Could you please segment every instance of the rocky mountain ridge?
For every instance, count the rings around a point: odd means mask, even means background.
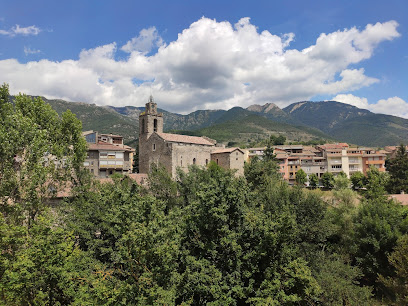
[[[366,146],[382,147],[388,145],[397,145],[401,143],[408,143],[408,120],[393,116],[378,114],[344,103],[333,101],[323,101],[319,102],[301,101],[292,104],[282,109],[270,102],[263,105],[252,105],[247,108],[235,107],[229,110],[199,110],[186,115],[172,113],[162,109],[158,110],[164,113],[164,127],[166,131],[200,132],[209,131],[210,126],[215,135],[221,135],[220,128],[228,129],[228,125],[237,127],[244,134],[245,126],[241,126],[245,121],[248,125],[248,130],[254,131],[246,135],[235,138],[243,139],[253,137],[262,139],[271,134],[284,134],[291,130],[292,134],[287,134],[287,138],[294,141],[305,139],[328,139]],[[123,135],[127,141],[134,141],[138,136],[138,116],[145,108],[132,106],[120,107],[106,106],[102,107],[92,104],[45,99],[57,112],[61,113],[67,109],[71,109],[83,123],[84,130],[94,129],[103,132],[111,132]],[[226,142],[226,137],[235,137],[233,130],[218,139]],[[285,128],[280,128],[274,123],[281,123]],[[232,139],[228,141],[236,141]]]

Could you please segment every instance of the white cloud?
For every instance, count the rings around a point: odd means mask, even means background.
[[[38,50],[32,49],[29,47],[24,46],[24,52],[26,56],[32,54],[36,54],[41,53],[41,50]]]
[[[38,35],[41,31],[41,29],[33,25],[32,26],[24,27],[20,27],[18,24],[8,30],[0,30],[0,34],[3,35],[11,36],[12,37],[18,35],[28,36],[31,35]]]
[[[380,80],[365,75],[364,68],[355,68],[356,64],[371,57],[379,43],[398,37],[397,23],[393,21],[368,25],[361,31],[355,28],[319,35],[315,44],[303,50],[290,49],[290,44],[294,39],[294,34],[275,35],[266,30],[261,32],[246,18],[242,18],[234,25],[205,18],[201,18],[179,34],[177,39],[165,45],[154,27],[140,31],[139,36],[130,40],[120,49],[130,54],[124,59],[117,60],[118,46],[113,43],[80,52],[79,59],[54,62],[46,60],[29,62],[24,65],[13,59],[0,61],[0,83],[8,82],[12,91],[21,91],[26,93],[106,105],[130,105],[143,106],[151,91],[160,106],[168,110],[186,113],[196,109],[225,108],[270,102],[283,106],[318,95],[334,95],[374,84]],[[160,48],[154,54],[148,55],[155,46]]]
[[[336,101],[345,103],[353,105],[359,108],[366,109],[376,113],[386,114],[406,118],[408,119],[408,102],[406,102],[402,99],[398,97],[393,97],[386,99],[382,99],[373,104],[369,104],[367,98],[363,98],[355,96],[351,94],[339,94],[331,99],[332,101]]]
[[[141,30],[138,37],[134,37],[123,46],[122,46],[121,50],[130,53],[134,51],[144,53],[148,53],[155,47],[159,47],[164,44],[162,39],[158,33],[157,29],[154,27],[149,27],[151,28]]]
[[[380,100],[375,104],[370,105],[370,110],[376,113],[380,113],[393,115],[406,118],[408,119],[408,103],[406,102],[402,99],[398,97],[393,97],[386,99],[382,99]]]
[[[331,99],[331,101],[334,101],[341,102],[355,106],[362,109],[369,109],[369,106],[367,98],[362,98],[355,96],[351,94],[339,94]]]

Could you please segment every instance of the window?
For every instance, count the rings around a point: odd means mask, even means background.
[[[205,162],[206,165],[208,165],[208,159],[206,159]]]
[[[156,144],[153,144],[153,151],[156,151]]]
[[[142,133],[145,133],[145,121],[146,120],[142,119]]]
[[[89,162],[87,161],[85,161],[83,165],[85,166],[89,166]]]
[[[157,119],[154,119],[154,132],[157,132]]]
[[[196,163],[196,158],[193,158],[193,165],[197,164]]]
[[[219,164],[219,160],[217,158],[216,160],[217,166]]]

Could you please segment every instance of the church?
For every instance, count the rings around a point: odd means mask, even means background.
[[[180,168],[187,173],[189,165],[205,166],[212,160],[221,166],[227,169],[236,169],[236,175],[243,175],[244,157],[244,152],[238,148],[225,148],[216,146],[216,141],[206,137],[199,137],[166,133],[163,132],[163,114],[157,112],[157,105],[154,101],[151,95],[144,111],[139,116],[139,173],[150,173],[152,163],[159,165],[164,166],[173,177],[176,177],[176,169]]]

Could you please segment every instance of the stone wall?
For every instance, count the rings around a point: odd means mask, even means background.
[[[160,137],[156,134],[152,134],[150,138],[146,141],[139,144],[139,173],[149,173],[151,169],[151,164],[154,163],[159,166],[164,166],[170,173],[172,169],[172,163],[171,144],[166,142]]]
[[[236,150],[230,154],[230,169],[237,169],[236,175],[241,176],[245,175],[244,174],[244,154],[239,151],[240,150]]]
[[[183,171],[188,172],[188,166],[194,164],[198,166],[206,166],[211,160],[211,153],[214,149],[214,146],[202,145],[183,143],[172,143],[172,152],[173,166],[171,172],[172,176],[175,177],[177,167],[180,167]]]

